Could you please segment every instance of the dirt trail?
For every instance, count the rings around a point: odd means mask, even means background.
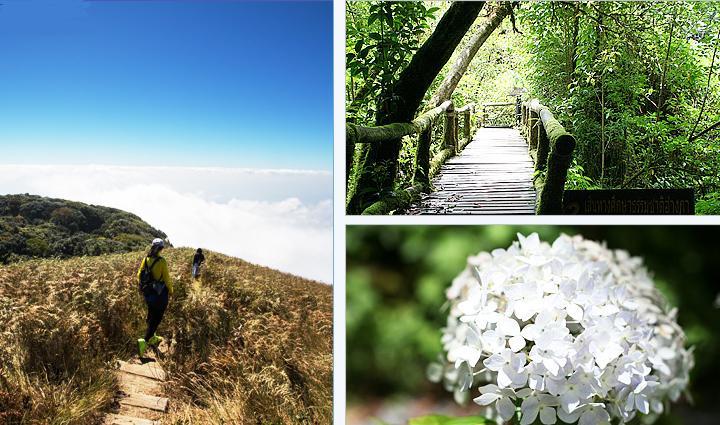
[[[158,359],[170,354],[174,349],[174,337],[164,341],[156,348],[149,347],[142,358],[134,356],[127,361],[119,361],[119,367],[114,371],[120,384],[120,389],[112,412],[107,415],[104,425],[155,425],[160,424],[167,410],[170,401],[163,392],[162,384],[166,379],[166,373]],[[202,277],[193,280],[189,291],[194,292],[200,291]]]

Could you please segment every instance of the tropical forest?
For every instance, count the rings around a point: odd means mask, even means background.
[[[349,214],[476,213],[478,204],[490,213],[562,213],[563,193],[578,191],[623,191],[632,189],[689,191],[693,205],[690,214],[719,214],[720,206],[720,2],[657,1],[653,2],[589,1],[580,2],[532,1],[524,2],[346,2],[346,102],[347,118],[346,152],[347,184],[346,210]],[[644,213],[668,213],[669,209],[644,210]],[[503,132],[501,126],[516,129]]]
[[[166,238],[166,234],[154,228],[135,215],[121,210],[61,199],[50,198],[27,194],[0,195],[0,264],[4,264],[34,258],[65,258],[76,256],[129,252],[146,248],[147,241],[157,237]]]

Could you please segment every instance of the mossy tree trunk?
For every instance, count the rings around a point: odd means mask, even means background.
[[[445,13],[431,35],[417,51],[406,68],[401,73],[398,79],[392,86],[389,93],[383,93],[377,109],[376,125],[410,122],[416,114],[427,91],[431,84],[450,57],[479,14],[486,2],[454,2]],[[364,149],[358,163],[357,180],[353,192],[349,194],[347,211],[352,214],[362,212],[364,208],[378,200],[381,194],[392,190],[397,170],[397,163],[401,145],[401,139],[394,139],[378,144],[371,145]]]
[[[493,9],[489,16],[480,26],[476,34],[474,34],[463,51],[459,53],[451,68],[430,100],[431,105],[436,106],[449,99],[480,48],[494,31],[498,28],[504,19],[512,13],[512,2],[499,2]]]

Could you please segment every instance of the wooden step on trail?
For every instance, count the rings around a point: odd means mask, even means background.
[[[166,377],[164,370],[155,362],[150,362],[143,364],[134,364],[122,361],[120,361],[120,371],[160,381],[164,381]]]
[[[162,391],[162,384],[166,377],[164,369],[153,359],[146,358],[144,363],[137,359],[127,361],[119,361],[119,367],[115,372],[119,382],[121,391],[118,396],[117,401],[116,411],[107,415],[105,425],[157,425],[168,408],[169,399],[165,397]]]
[[[139,407],[153,410],[163,412],[167,410],[168,399],[163,397],[158,397],[140,393],[133,393],[135,394],[130,394],[126,397],[120,400],[120,404]]]
[[[156,421],[141,418],[133,417],[126,416],[117,414],[111,414],[107,416],[106,424],[125,425],[152,425],[156,424]]]

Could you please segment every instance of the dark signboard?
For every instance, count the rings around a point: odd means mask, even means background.
[[[563,197],[563,214],[596,215],[694,215],[694,193],[692,189],[620,189],[618,190],[565,190]]]

